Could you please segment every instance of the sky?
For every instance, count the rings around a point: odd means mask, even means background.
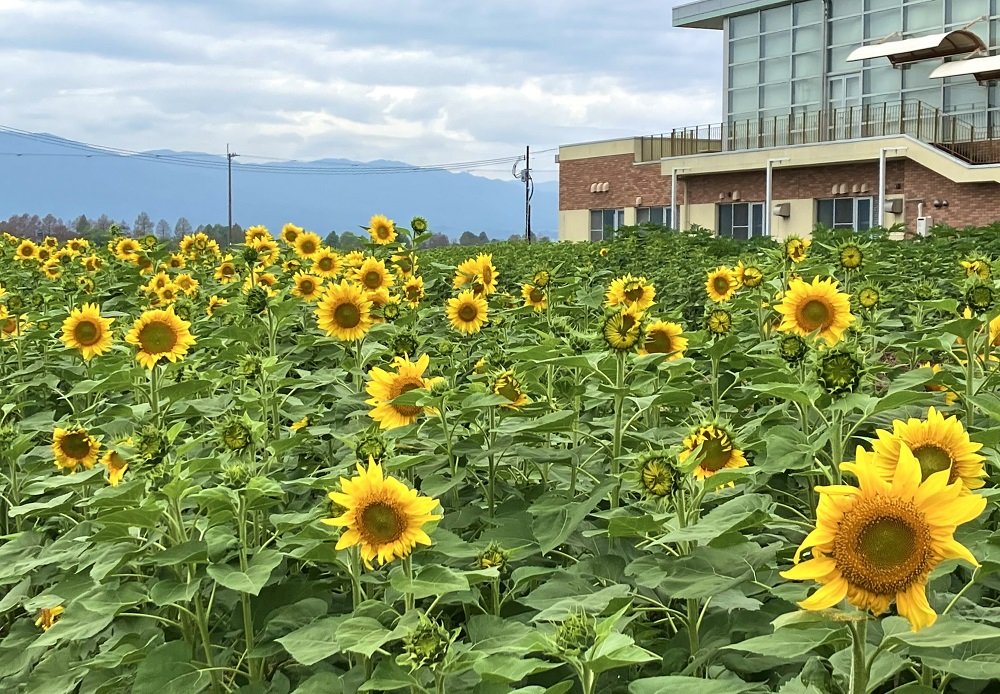
[[[671,8],[682,0],[546,0],[532,3],[486,0],[336,2],[319,0],[0,0],[0,19],[5,31],[0,46],[0,125],[125,149],[224,152],[228,142],[240,155],[309,160],[331,157],[365,161],[385,159],[425,165],[517,156],[529,144],[539,155],[533,163],[537,180],[556,176],[552,149],[562,144],[668,131],[674,127],[721,120],[721,32],[671,28]],[[510,177],[510,164],[476,168],[481,175]]]

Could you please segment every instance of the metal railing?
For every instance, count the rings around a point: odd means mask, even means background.
[[[1000,113],[983,111],[959,115],[946,113],[920,101],[905,101],[854,106],[675,129],[669,133],[642,137],[639,148],[640,161],[653,161],[663,158],[715,152],[752,150],[866,138],[906,135],[938,147],[973,164],[1000,164]]]

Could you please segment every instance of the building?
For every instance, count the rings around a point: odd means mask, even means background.
[[[673,8],[673,26],[721,31],[724,50],[724,112],[718,125],[674,129],[662,134],[561,146],[558,154],[560,189],[559,232],[560,240],[602,240],[620,226],[651,221],[686,229],[695,225],[729,236],[808,234],[816,224],[857,230],[902,224],[909,233],[921,233],[935,222],[957,226],[988,224],[1000,218],[1000,0],[699,0]]]

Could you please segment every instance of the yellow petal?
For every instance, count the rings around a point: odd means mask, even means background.
[[[814,593],[808,598],[798,603],[803,609],[812,610],[817,610],[829,608],[843,600],[847,593],[848,585],[846,581],[839,575],[838,577],[823,585]]]

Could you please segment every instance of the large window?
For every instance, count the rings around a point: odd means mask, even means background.
[[[817,201],[817,222],[830,229],[850,229],[856,231],[867,231],[873,226],[873,197],[845,197],[833,199],[822,199]]]
[[[624,208],[618,208],[616,209],[602,209],[590,210],[590,240],[595,241],[612,240],[615,231],[624,225]]]
[[[672,228],[672,212],[670,206],[657,206],[655,207],[638,207],[636,210],[636,224],[654,224]]]
[[[747,239],[753,236],[764,236],[763,214],[764,202],[750,202],[748,203],[730,203],[718,205],[718,235],[723,236],[740,239]]]

